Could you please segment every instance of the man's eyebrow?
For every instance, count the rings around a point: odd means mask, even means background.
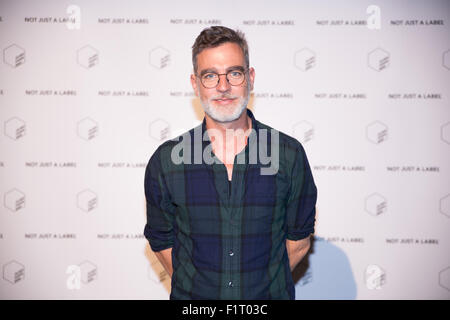
[[[201,77],[202,76],[207,73],[218,73],[216,69],[212,68],[208,69],[205,69],[200,72]]]
[[[233,66],[232,66],[226,69],[227,72],[232,70],[236,70],[243,71],[245,70],[243,66],[237,65]]]

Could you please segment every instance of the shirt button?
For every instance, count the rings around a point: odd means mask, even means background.
[[[234,256],[234,254],[233,250],[231,250],[230,249],[229,254],[230,257]]]
[[[233,287],[233,282],[231,281],[228,282],[228,287]]]

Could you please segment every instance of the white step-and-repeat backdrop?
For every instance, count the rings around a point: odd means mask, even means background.
[[[146,220],[143,182],[146,163],[159,144],[197,125],[203,118],[203,111],[190,86],[191,46],[203,27],[222,25],[245,31],[250,47],[250,63],[256,70],[255,88],[249,105],[257,119],[299,139],[306,149],[318,188],[317,221],[312,251],[295,272],[297,299],[450,299],[450,1],[221,1],[11,1],[0,1],[0,201],[0,299],[168,299],[170,282],[142,234]]]

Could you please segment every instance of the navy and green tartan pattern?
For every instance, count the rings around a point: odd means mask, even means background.
[[[277,174],[262,176],[260,168],[268,165],[249,160],[249,149],[253,146],[250,141],[243,151],[246,160],[245,164],[234,162],[230,192],[226,167],[217,158],[213,164],[191,163],[174,164],[171,157],[173,148],[181,140],[169,140],[159,146],[150,159],[145,172],[145,194],[147,202],[147,222],[143,232],[154,252],[172,247],[173,271],[170,299],[295,299],[295,292],[285,243],[286,239],[295,240],[304,239],[314,232],[317,191],[305,151],[298,140],[278,131],[279,165]],[[257,142],[262,130],[275,130],[255,119],[251,111],[247,110],[255,130]],[[272,135],[268,134],[267,150],[270,155],[274,144],[270,140]],[[190,130],[192,149],[195,145],[194,129]],[[211,141],[200,141],[203,151]],[[203,133],[206,129],[206,122],[204,118],[201,128]]]

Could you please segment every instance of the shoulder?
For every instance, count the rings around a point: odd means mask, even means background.
[[[156,168],[161,171],[165,172],[170,170],[176,165],[172,158],[173,154],[174,147],[180,144],[180,142],[185,141],[187,136],[192,139],[194,135],[194,130],[199,127],[195,127],[181,134],[176,137],[166,141],[159,145],[150,158],[147,165],[147,169],[152,168]]]
[[[298,153],[298,152],[303,153],[305,152],[302,144],[295,138],[291,136],[286,133],[276,129],[268,125],[261,122],[257,121],[258,129],[260,130],[262,129],[267,131],[267,134],[275,133],[278,137],[278,144],[281,152],[283,152],[287,155]]]

